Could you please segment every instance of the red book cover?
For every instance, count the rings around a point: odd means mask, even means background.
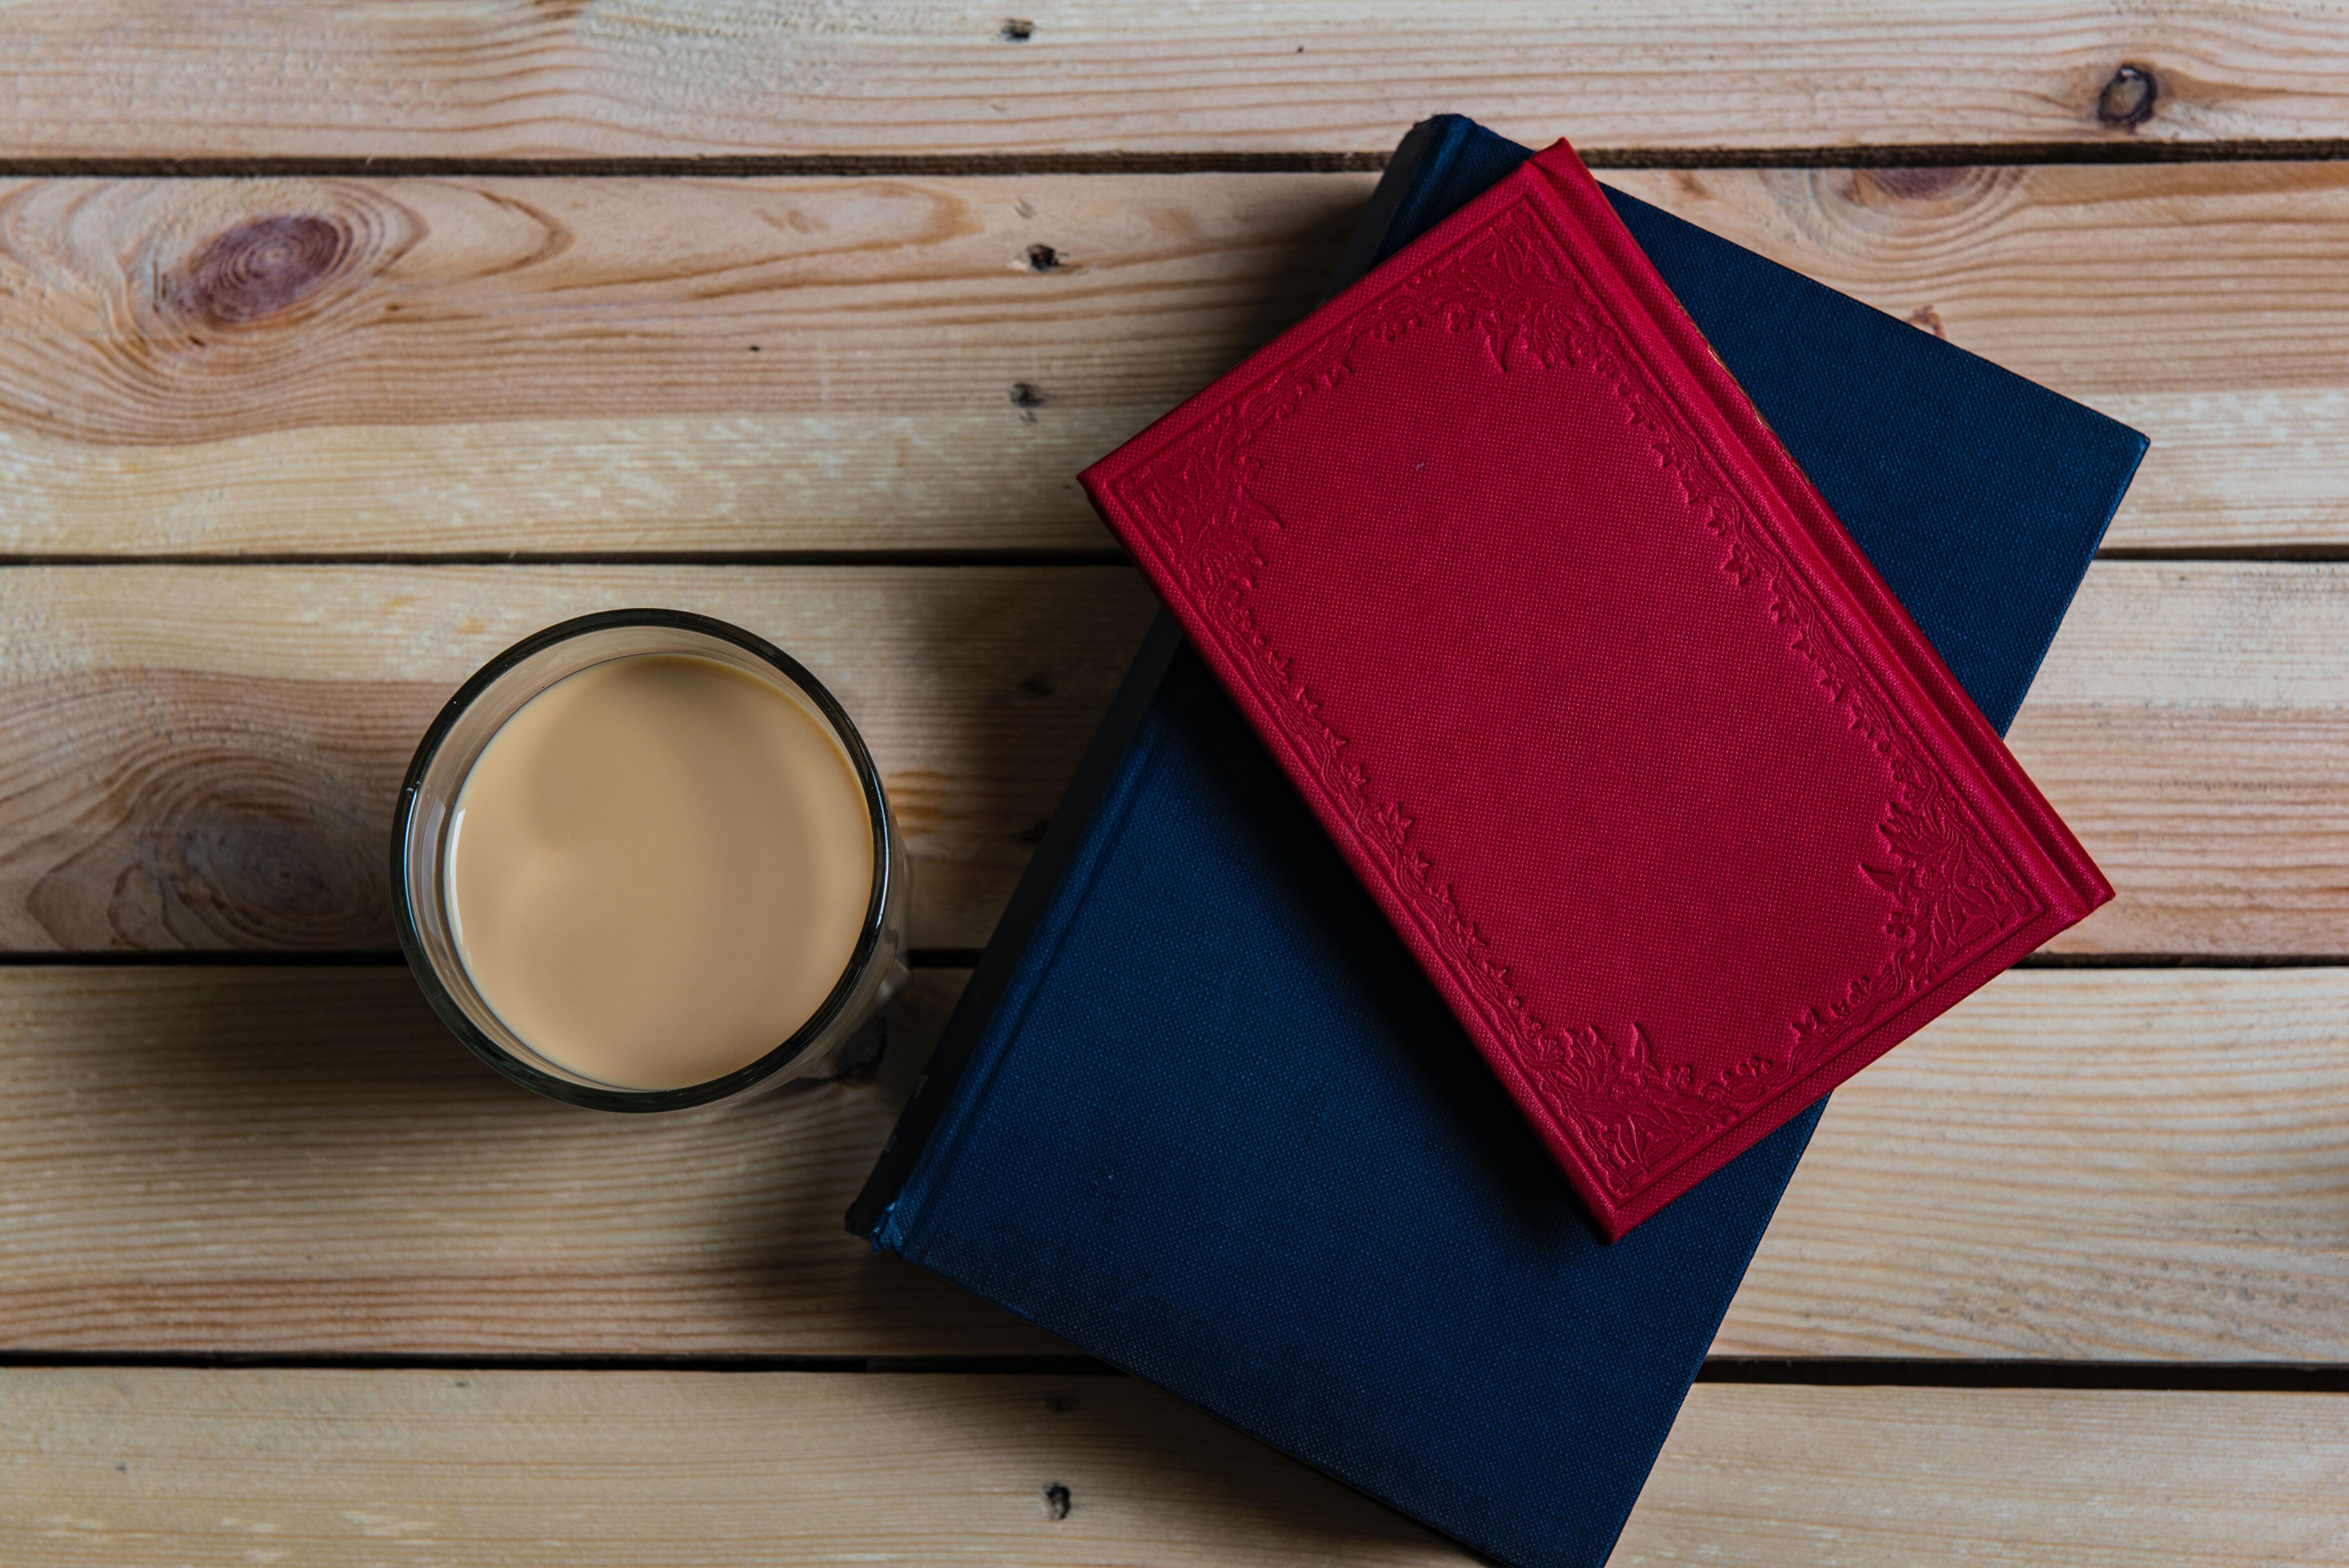
[[[1559,142],[1082,476],[1086,489],[1404,939],[1607,1233],[1617,1237],[2112,894],[2110,888],[1706,346],[1569,148]]]

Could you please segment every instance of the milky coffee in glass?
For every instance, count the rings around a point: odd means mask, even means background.
[[[447,831],[443,886],[455,948],[480,997],[519,1038],[552,1063],[617,1088],[667,1089],[707,1082],[758,1061],[812,1017],[850,965],[874,895],[875,831],[856,768],[830,724],[801,693],[711,657],[651,653],[607,660],[568,674],[529,699],[497,729],[466,775]]]

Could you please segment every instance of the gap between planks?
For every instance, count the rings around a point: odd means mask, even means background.
[[[0,179],[688,179],[709,180],[953,178],[1004,179],[1069,175],[1381,173],[1391,160],[1386,151],[1148,152],[1110,151],[1069,154],[735,155],[595,158],[273,157],[0,157]],[[2264,140],[1965,143],[1764,147],[1595,147],[1577,152],[1595,170],[2085,166],[2349,160],[2349,138]]]
[[[1011,1376],[1079,1378],[1130,1376],[1110,1363],[1087,1355],[853,1356],[734,1355],[533,1355],[119,1351],[78,1352],[0,1350],[0,1375],[9,1370],[127,1368],[228,1371],[657,1372],[908,1376]],[[2255,1363],[2213,1365],[2062,1361],[1728,1357],[1709,1355],[1696,1376],[1699,1383],[1764,1386],[2184,1392],[2349,1394],[2349,1367]]]

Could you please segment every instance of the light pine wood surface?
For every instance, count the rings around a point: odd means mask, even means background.
[[[1788,1383],[1700,1382],[1615,1556],[1616,1563],[2349,1564],[2349,905],[2348,23],[2274,0],[2037,6],[2014,0],[1366,4],[514,0],[84,7],[12,4],[0,181],[0,1565],[1461,1563],[1421,1530],[1123,1377],[1006,1375],[1068,1347],[843,1233],[854,1195],[1153,610],[1071,476],[1309,310],[1387,150],[1420,114],[1458,109],[1526,142],[1574,139],[1619,186],[2147,431],[2156,443],[2012,734],[2013,748],[2121,890],[2042,967],[2006,975],[1838,1091],[1713,1347]],[[775,637],[838,690],[870,740],[915,853],[919,970],[874,1073],[654,1123],[536,1101],[466,1057],[390,963],[383,862],[392,792],[421,725],[482,658],[547,622],[629,603],[704,609]],[[707,1370],[785,1355],[839,1371]]]
[[[69,552],[618,551],[1045,547],[1110,550],[1072,476],[1310,306],[1370,175],[1102,179],[32,181],[0,194],[0,327],[27,341],[0,371],[0,450],[18,490],[0,549]]]
[[[1369,174],[1225,173],[968,178],[28,180],[0,189],[0,553],[637,552],[1112,547],[1072,476],[1309,309],[1372,181]],[[2120,549],[2349,547],[2349,283],[2332,261],[2349,246],[2349,165],[2323,162],[2096,167],[1616,170],[1610,181],[2135,426],[2155,444],[2109,538]]]
[[[2349,949],[2349,567],[2339,564],[2102,562],[2093,566],[2008,737],[2014,753],[2116,884],[2116,899],[2050,944],[2054,951],[2114,954],[2340,955]]]
[[[916,944],[959,948],[982,944],[1154,611],[1147,591],[1125,567],[285,566],[20,567],[0,573],[0,615],[19,631],[0,651],[0,951],[391,949],[385,851],[392,805],[417,735],[466,674],[533,628],[594,610],[651,603],[716,614],[788,646],[841,696],[871,745],[914,855]],[[2118,898],[2054,944],[2070,952],[2340,954],[2349,945],[2349,565],[2111,562],[2095,565],[2011,736],[2015,752],[2116,884]]]
[[[789,649],[841,697],[872,750],[913,860],[916,946],[981,944],[1155,610],[1147,590],[1126,567],[226,567],[18,568],[0,573],[0,618],[18,630],[0,654],[0,949],[393,949],[387,864],[392,807],[417,738],[471,671],[537,627],[593,611],[647,603],[701,612],[749,627]]]
[[[1063,1344],[848,1236],[842,1222],[964,976],[923,970],[894,1018],[888,1069],[868,1083],[790,1086],[747,1102],[650,1119],[587,1114],[518,1091],[461,1050],[432,1017],[404,968],[117,969],[0,968],[0,1350],[564,1355],[1071,1353]],[[14,1119],[7,1103],[43,1112]]]
[[[1714,1353],[1742,1356],[2025,1357],[2051,1361],[2349,1362],[2349,968],[2254,971],[2021,971],[2005,975],[1837,1089],[1733,1306]]]
[[[1472,8],[1388,0],[1117,4],[1096,0],[1019,0],[1018,5],[933,0],[866,7],[800,0],[746,5],[717,0],[459,0],[429,7],[233,0],[192,13],[38,2],[11,7],[11,46],[23,60],[0,121],[5,156],[587,157],[1254,151],[1385,152],[1402,126],[1435,110],[1474,111],[1504,131],[1626,149],[2173,143],[2339,137],[2349,85],[2335,23],[2319,9],[2253,0],[2042,5],[2024,0],[1846,0],[1842,3],[1482,0]],[[2133,95],[2106,96],[2124,65],[2152,73],[2158,90],[2138,124]]]
[[[445,1037],[400,970],[0,968],[0,1351],[307,1353],[923,1356],[1064,1352],[1058,1342],[844,1234],[841,1222],[961,982],[959,971],[923,971],[871,1079],[789,1089],[743,1106],[648,1122],[580,1114],[515,1092]],[[1738,1356],[2348,1362],[2349,968],[2275,972],[2026,971],[2003,977],[1837,1091],[1722,1332],[1716,1352]]]
[[[268,1564],[739,1564],[749,1561],[1087,1564],[1468,1564],[1458,1549],[1137,1381],[1093,1377],[271,1370],[254,1373],[59,1369],[0,1371],[0,1532],[36,1546],[46,1563],[123,1568]],[[2349,1396],[1701,1386],[1693,1391],[1613,1557],[1618,1566],[1695,1562],[2102,1568],[2349,1563],[2349,1523],[2332,1501],[2349,1487]]]

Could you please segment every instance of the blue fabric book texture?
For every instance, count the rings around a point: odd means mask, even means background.
[[[1558,1172],[1384,920],[1220,689],[1164,617],[1153,632],[979,965],[849,1227],[1495,1559],[1521,1565],[1599,1564],[1607,1558],[1818,1117],[1810,1109],[1611,1246],[1602,1243]],[[1615,196],[1625,221],[1733,371],[1993,723],[2009,722],[2146,445],[2134,432],[1652,208]],[[1447,116],[1413,129],[1381,183],[1340,277],[1348,282],[1527,155],[1468,121]]]

